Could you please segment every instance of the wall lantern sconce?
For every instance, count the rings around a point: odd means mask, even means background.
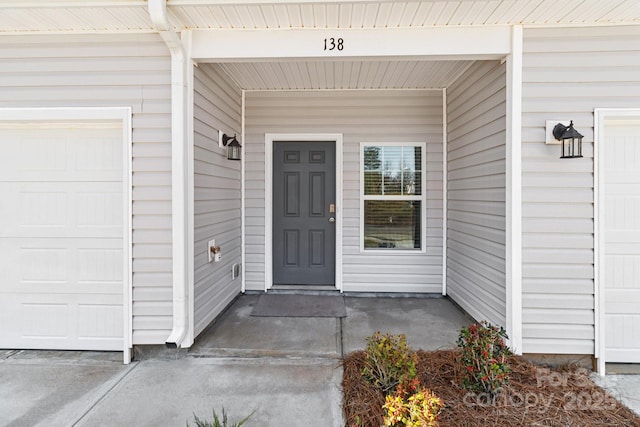
[[[219,139],[219,145],[222,147],[227,147],[227,158],[230,160],[241,160],[241,146],[235,135],[232,137],[229,136],[220,132]]]
[[[570,121],[568,126],[561,122],[547,121],[547,135],[551,134],[555,140],[550,141],[550,137],[548,135],[546,143],[549,144],[561,144],[561,159],[574,158],[582,158],[582,143],[583,135],[576,130],[573,125],[573,121]],[[549,130],[551,126],[553,127],[550,133]],[[555,122],[555,125],[551,124]]]

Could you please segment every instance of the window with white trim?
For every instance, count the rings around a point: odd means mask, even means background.
[[[379,144],[362,143],[361,148],[361,202],[362,216],[361,223],[362,249],[367,250],[410,250],[415,251],[424,249],[426,199],[425,195],[424,156],[426,144],[393,143]]]

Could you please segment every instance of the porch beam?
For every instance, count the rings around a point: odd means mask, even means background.
[[[511,29],[507,26],[489,27],[424,28],[350,29],[294,29],[272,30],[193,30],[192,34],[190,57],[200,62],[241,61],[253,61],[277,59],[328,59],[337,60],[341,58],[366,57],[375,58],[383,57],[397,59],[405,58],[414,60],[423,57],[430,59],[501,59],[510,53]]]
[[[209,6],[220,5],[244,5],[266,5],[281,4],[285,5],[290,4],[294,5],[299,4],[331,4],[344,3],[346,0],[169,0],[169,6],[194,6],[205,5]],[[352,4],[356,4],[360,3],[364,4],[377,3],[391,3],[398,0],[349,0],[348,2]],[[459,2],[471,2],[476,0],[456,0]]]

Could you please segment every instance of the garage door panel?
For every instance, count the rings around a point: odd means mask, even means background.
[[[0,151],[4,154],[0,159],[0,181],[61,181],[117,181],[122,179],[122,159],[123,155],[122,132],[117,128],[71,129],[1,129]],[[20,161],[28,158],[28,162]]]
[[[636,249],[634,254],[630,249],[630,254],[626,255],[618,250],[615,254],[608,253],[605,257],[605,263],[607,267],[605,270],[605,284],[607,291],[607,295],[611,295],[614,300],[620,300],[624,301],[624,295],[621,295],[615,290],[620,289],[636,290],[636,284],[638,280],[637,275],[640,271],[640,255],[636,255],[639,251]]]
[[[100,123],[52,124],[34,122],[11,129],[0,126],[0,194],[7,203],[0,204],[0,258],[3,262],[0,280],[0,348],[29,348],[85,350],[122,350],[124,326],[124,283],[128,282],[125,272],[128,261],[124,256],[124,241],[127,225],[124,220],[123,181],[123,158],[124,148],[121,125]]]
[[[60,293],[68,294],[80,292],[90,294],[121,294],[123,290],[124,270],[122,239],[101,239],[96,241],[81,239],[37,239],[29,238],[17,239],[0,239],[0,257],[10,265],[19,266],[15,268],[9,268],[1,280],[0,293],[32,293],[37,292],[53,294]]]
[[[10,237],[101,238],[122,238],[123,219],[122,182],[108,183],[84,182],[80,183],[13,183],[0,183],[0,191],[10,202],[0,205],[0,217],[4,218],[0,223],[0,237]]]
[[[123,318],[122,295],[101,295],[79,296],[71,298],[68,294],[53,295],[47,294],[15,294],[3,296],[6,319],[21,319],[21,322],[2,322],[0,329],[2,336],[2,348],[28,348],[86,350],[122,350]]]
[[[605,124],[606,130],[603,176],[604,180],[604,216],[603,220],[604,234],[602,240],[604,248],[605,327],[605,360],[609,362],[640,362],[640,128],[638,124],[618,125]]]

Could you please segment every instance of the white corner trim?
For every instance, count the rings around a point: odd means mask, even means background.
[[[123,209],[122,213],[123,225],[123,256],[122,260],[123,270],[123,364],[130,364],[132,357],[132,337],[133,333],[132,304],[132,278],[133,274],[132,227],[132,114],[132,107],[83,107],[79,108],[69,107],[46,107],[42,108],[0,108],[0,127],[5,122],[26,122],[30,124],[35,121],[82,122],[109,121],[118,122],[122,129],[122,142],[125,146],[122,159],[123,199]]]
[[[124,263],[127,267],[123,273],[124,280],[123,301],[123,314],[125,318],[124,325],[124,341],[123,360],[124,364],[129,364],[133,356],[133,288],[133,187],[133,166],[132,111],[131,107],[122,108],[123,130],[123,140],[125,141],[127,149],[125,151],[126,159],[122,166],[127,170],[123,171],[125,179],[123,192],[126,198],[126,221],[122,223],[127,225],[126,238],[124,244]]]
[[[193,343],[195,336],[195,277],[195,229],[194,225],[195,205],[195,194],[194,135],[194,69],[195,65],[192,60],[187,60],[185,76],[186,92],[185,98],[186,106],[185,128],[186,136],[186,195],[187,199],[186,204],[186,215],[185,219],[186,225],[186,276],[188,325],[187,332],[185,339],[186,343]],[[183,32],[182,35],[186,49],[189,44],[189,37],[188,32]]]
[[[264,228],[265,241],[264,242],[264,290],[267,291],[273,286],[273,260],[272,249],[268,247],[273,240],[273,186],[273,145],[274,139],[277,139],[277,135],[269,134],[265,134],[265,175],[264,179],[265,185],[265,191],[264,198],[265,202],[264,221],[265,221]]]
[[[594,319],[594,342],[595,352],[594,356],[597,360],[597,371],[600,376],[604,377],[606,373],[605,346],[605,330],[604,326],[605,320],[605,294],[601,277],[603,273],[603,262],[604,252],[600,246],[600,237],[604,231],[601,218],[604,216],[604,206],[600,202],[601,198],[601,194],[604,190],[604,178],[600,171],[602,167],[600,164],[604,158],[603,154],[604,138],[604,121],[606,115],[603,110],[595,108],[594,113],[594,156],[597,156],[594,160],[594,259],[594,310],[595,314]]]
[[[521,150],[522,116],[522,67],[523,45],[523,30],[522,26],[517,25],[512,27],[511,52],[507,57],[506,70],[507,81],[506,142],[506,310],[506,329],[509,336],[511,347],[516,354],[522,354],[522,345],[523,341],[522,330],[522,200],[521,196],[522,184],[522,154]]]
[[[273,287],[273,258],[272,251],[267,247],[273,239],[273,141],[304,141],[308,142],[319,141],[335,141],[336,159],[336,210],[335,215],[337,224],[336,233],[335,285],[337,290],[343,292],[342,268],[343,212],[343,134],[301,134],[286,133],[282,134],[265,134],[265,233],[265,246],[264,250],[265,258],[264,275],[265,283],[265,292]]]
[[[603,170],[605,158],[606,119],[640,118],[640,109],[623,108],[619,109],[609,108],[594,108],[594,115],[594,237],[594,307],[595,315],[594,322],[595,356],[597,360],[597,367],[598,375],[604,377],[606,373],[606,330],[605,326],[606,312],[606,299],[604,279],[606,266],[604,248],[602,244],[602,237],[604,233],[604,215],[605,211],[604,202],[605,186]]]
[[[241,293],[246,293],[246,287],[246,224],[246,162],[245,158],[246,154],[246,141],[245,137],[246,133],[245,129],[246,117],[246,91],[242,89],[241,96],[241,140],[243,144],[241,148],[241,273]]]
[[[442,113],[443,117],[442,121],[443,127],[442,143],[443,151],[443,165],[442,180],[443,184],[442,195],[442,205],[443,207],[442,220],[442,295],[447,296],[447,233],[448,229],[447,225],[448,217],[448,138],[448,130],[447,125],[448,121],[447,114],[447,88],[442,88]]]

